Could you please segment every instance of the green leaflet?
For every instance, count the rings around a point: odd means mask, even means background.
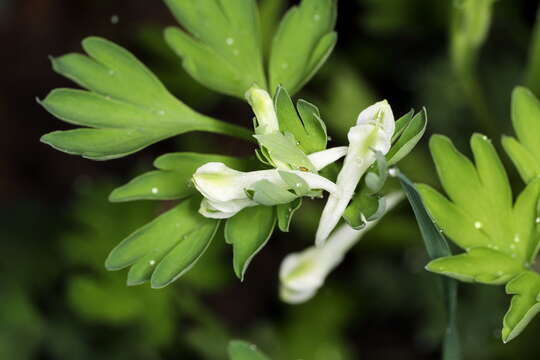
[[[163,155],[159,157],[154,161],[154,165],[158,170],[148,172],[136,177],[128,183],[115,189],[110,195],[109,200],[113,202],[120,202],[138,200],[164,200],[179,199],[197,193],[191,181],[191,177],[197,168],[209,162],[221,162],[232,168],[242,171],[247,170],[249,161],[247,159],[243,159],[214,154],[206,154],[183,152],[185,153],[172,153]]]
[[[235,273],[240,280],[243,280],[245,273],[249,264],[253,258],[265,245],[269,239],[274,229],[276,222],[276,216],[273,207],[264,206],[248,207],[226,221],[224,233],[226,242],[233,246],[233,265]]]
[[[262,153],[266,155],[267,160],[274,164],[279,163],[285,164],[294,170],[314,171],[315,169],[313,165],[307,156],[296,144],[294,137],[289,133],[285,134],[285,135],[279,132],[273,132],[273,133],[261,135],[254,135],[254,136],[263,148]]]
[[[474,282],[499,285],[507,282],[524,269],[521,262],[495,250],[478,247],[470,250],[466,253],[453,256],[440,258],[432,261],[427,265],[426,269],[432,272],[445,275],[466,282]]]
[[[513,259],[519,260],[523,264],[529,264],[534,257],[538,242],[538,236],[535,226],[535,220],[537,216],[537,204],[540,193],[540,179],[531,182],[517,198],[512,206],[512,195],[506,173],[490,141],[477,133],[471,139],[471,145],[475,159],[476,166],[454,148],[450,140],[441,136],[433,136],[430,145],[441,182],[450,199],[445,197],[427,186],[419,185],[419,189],[426,205],[438,225],[457,245],[466,250],[478,247],[484,247],[499,251]]]
[[[276,206],[276,211],[279,229],[283,232],[289,232],[290,223],[295,212],[301,207],[302,203],[302,198],[300,197],[288,204],[281,204]]]
[[[519,143],[513,138],[503,137],[503,146],[525,182],[529,182],[540,174],[540,103],[536,97],[527,89],[522,87],[516,87],[513,91],[512,95],[511,114],[513,126],[519,140]]]
[[[326,127],[320,116],[318,108],[308,102],[300,99],[295,107],[289,95],[284,87],[279,86],[274,97],[275,106],[279,124],[280,131],[284,133],[291,133],[299,144],[298,146],[307,154],[319,151],[326,149],[327,139]]]
[[[507,284],[506,289],[507,294],[513,295],[510,307],[503,320],[502,338],[505,343],[509,342],[519,335],[533,318],[540,310],[540,276],[536,273],[529,271],[525,271]]]
[[[343,217],[352,228],[356,229],[360,229],[367,225],[367,221],[372,221],[377,219],[383,215],[386,208],[385,200],[378,194],[373,194],[367,187],[363,186],[355,195],[353,199],[344,212]]]
[[[108,270],[117,270],[131,266],[128,276],[128,285],[138,285],[150,280],[153,288],[161,288],[171,283],[191,268],[208,247],[217,229],[218,221],[201,216],[198,212],[200,197],[191,197],[131,234],[113,249],[106,260],[105,265]]]
[[[269,79],[271,92],[275,91],[280,84],[284,87],[293,95],[313,76],[326,60],[332,51],[337,40],[337,35],[333,30],[336,22],[337,6],[337,0],[302,0],[299,6],[294,6],[286,13],[281,22],[278,30],[273,39],[269,63]]]
[[[233,1],[219,0],[200,0],[196,1],[174,0],[164,0],[179,22],[186,31],[170,27],[165,32],[165,38],[170,47],[183,59],[183,66],[192,77],[206,86],[218,92],[243,98],[246,91],[253,83],[257,83],[260,87],[267,88],[263,65],[261,39],[261,33],[257,6],[255,0],[237,0]]]
[[[258,350],[256,346],[243,341],[234,340],[229,343],[228,350],[229,360],[269,360],[268,357]]]
[[[422,111],[413,116],[412,112],[405,115],[396,122],[396,128],[393,139],[393,144],[390,150],[386,156],[389,165],[393,165],[397,163],[409,154],[420,140],[424,134],[427,126],[427,113],[425,107]]]
[[[208,131],[250,139],[250,132],[246,129],[199,114],[172,96],[155,76],[127,50],[102,38],[90,37],[83,40],[82,45],[89,56],[73,53],[52,59],[54,70],[89,90],[61,89],[54,90],[40,103],[52,114],[62,120],[70,123],[90,127],[64,131],[57,131],[44,135],[41,140],[59,150],[97,160],[105,160],[125,156],[161,140],[190,131]]]
[[[533,275],[522,275],[528,269],[538,253],[540,242],[540,235],[537,222],[538,218],[540,191],[540,178],[534,178],[517,197],[513,205],[509,182],[505,171],[495,150],[488,139],[477,134],[470,139],[475,161],[475,165],[456,150],[450,140],[441,136],[433,136],[430,143],[431,150],[441,182],[450,199],[425,185],[419,186],[422,197],[431,215],[441,229],[459,246],[467,251],[463,254],[438,259],[428,263],[427,270],[465,281],[492,284],[507,284],[507,293],[516,294],[512,301],[512,305],[506,317],[503,332],[503,341],[509,341],[520,333],[538,310],[534,292],[538,293],[536,280],[528,280]]]
[[[540,164],[532,153],[524,146],[513,137],[503,136],[502,139],[502,144],[504,149],[514,164],[524,182],[528,183],[540,174]]]

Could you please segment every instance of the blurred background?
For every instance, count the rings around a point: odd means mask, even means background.
[[[173,93],[200,112],[250,127],[250,110],[246,103],[211,92],[189,78],[182,69],[181,62],[163,42],[162,28],[176,23],[162,2],[143,0],[0,0],[0,60],[3,70],[0,91],[0,120],[2,127],[0,151],[0,359],[102,359],[224,359],[226,344],[231,337],[253,341],[274,359],[335,360],[362,359],[440,359],[439,345],[445,324],[445,313],[436,278],[422,270],[428,259],[409,206],[404,204],[386,218],[354,248],[317,296],[304,305],[285,305],[278,300],[278,267],[285,254],[311,245],[321,204],[307,202],[297,214],[290,234],[277,233],[253,262],[243,284],[233,276],[230,247],[219,236],[202,259],[186,276],[164,290],[151,290],[149,286],[125,287],[126,271],[108,272],[102,266],[107,253],[123,238],[171,205],[159,202],[107,203],[108,193],[137,174],[150,169],[152,160],[162,153],[185,150],[247,155],[254,150],[244,143],[208,135],[188,134],[160,143],[127,158],[99,163],[55,151],[38,141],[43,133],[70,127],[45,112],[34,100],[56,87],[75,86],[52,71],[47,57],[80,50],[80,40],[87,35],[101,35],[130,49],[153,70]],[[469,154],[468,139],[475,130],[489,135],[500,150],[499,135],[512,133],[509,114],[510,93],[514,85],[528,83],[535,93],[533,37],[538,2],[527,0],[495,0],[490,29],[462,58],[454,42],[461,35],[451,19],[463,1],[438,0],[347,0],[339,2],[338,46],[330,60],[299,96],[319,105],[332,137],[331,146],[344,144],[347,130],[361,109],[378,99],[387,98],[397,115],[426,106],[429,119],[429,131],[451,136],[461,150]],[[501,322],[509,301],[502,287],[461,285],[460,290],[460,327],[465,359],[538,359],[539,318],[518,338],[506,346],[500,342]],[[438,184],[425,142],[428,136],[400,166],[415,181]],[[284,9],[298,1],[265,0],[260,2],[264,27],[272,30]],[[516,190],[522,186],[512,166],[507,167]]]

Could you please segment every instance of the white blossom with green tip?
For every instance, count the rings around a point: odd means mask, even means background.
[[[193,176],[193,181],[197,189],[205,198],[202,204],[200,212],[203,216],[214,218],[227,218],[232,216],[244,208],[259,205],[256,201],[250,199],[247,190],[253,190],[255,184],[261,181],[265,180],[282,188],[287,189],[288,185],[282,178],[278,169],[263,170],[248,172],[243,172],[232,169],[222,163],[216,162],[210,162],[198,168]],[[319,175],[313,173],[301,171],[288,171],[303,180],[308,185],[309,189],[320,189],[325,190],[331,193],[337,193],[337,188],[335,184],[329,180]]]
[[[349,145],[343,166],[337,178],[338,194],[331,194],[323,211],[316,236],[316,245],[322,246],[339,221],[351,199],[360,180],[367,170],[376,161],[375,150],[385,155],[390,149],[395,128],[395,122],[391,107],[386,100],[375,103],[361,112],[358,117],[357,125],[351,128],[348,133]]]
[[[303,303],[314,296],[332,270],[339,265],[350,248],[356,244],[371,228],[375,226],[382,217],[379,217],[377,220],[370,222],[363,228],[359,230],[355,230],[346,223],[337,228],[328,239],[325,244],[319,247],[312,246],[300,252],[287,255],[281,263],[280,272],[280,297],[285,302],[293,304]],[[404,198],[403,194],[399,192],[390,194],[385,197],[387,204],[386,213],[392,209]]]

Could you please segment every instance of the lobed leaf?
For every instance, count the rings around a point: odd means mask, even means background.
[[[180,199],[197,193],[191,181],[191,177],[197,168],[209,162],[221,162],[232,168],[243,171],[248,169],[249,160],[214,154],[206,154],[183,152],[185,153],[173,153],[162,155],[155,160],[154,166],[159,169],[145,173],[133,179],[126,184],[115,189],[109,196],[109,200],[113,202],[120,202],[138,200],[165,200]]]
[[[136,285],[144,283],[150,280],[153,288],[158,288],[166,286],[190,269],[204,252],[213,238],[219,222],[213,219],[205,218],[198,213],[200,197],[191,197],[158,217],[151,222],[131,234],[113,249],[106,260],[105,265],[108,270],[117,270],[131,266],[128,276],[128,285]]]
[[[332,51],[337,40],[337,35],[333,30],[336,22],[337,6],[337,0],[302,0],[300,5],[292,7],[283,18],[273,40],[269,63],[269,74],[270,90],[275,92],[280,84],[288,90],[291,95],[296,93],[316,72],[326,60]]]
[[[281,163],[285,164],[294,170],[314,171],[315,169],[313,165],[307,156],[296,144],[294,137],[291,133],[283,135],[280,131],[268,134],[260,135],[254,135],[254,136],[263,148],[263,154],[266,153],[266,157],[273,163]]]
[[[538,135],[540,130],[540,102],[529,90],[523,87],[516,87],[513,91],[512,95],[511,112],[513,126],[519,140],[519,143],[513,138],[507,137],[503,137],[502,143],[507,153],[518,170],[524,181],[527,182],[540,175],[540,136]]]
[[[506,285],[506,294],[514,295],[512,298],[510,307],[503,320],[502,338],[505,343],[509,342],[518,336],[540,310],[540,276],[536,273],[529,271],[524,271]]]
[[[195,79],[211,89],[225,94],[243,98],[246,91],[253,83],[257,83],[261,88],[266,88],[266,80],[263,66],[261,36],[258,10],[255,0],[239,0],[233,1],[217,0],[201,0],[195,1],[173,0],[164,0],[186,32],[178,28],[168,28],[165,32],[165,38],[170,47],[183,59],[183,65],[187,72]]]
[[[507,282],[522,271],[523,267],[520,261],[512,258],[498,251],[486,248],[472,248],[466,253],[453,256],[440,258],[432,261],[425,267],[429,271],[448,276],[455,279],[467,282],[474,282],[499,285]]]
[[[41,140],[59,150],[96,160],[106,160],[126,156],[161,140],[191,131],[206,131],[246,138],[250,138],[250,132],[246,129],[205,116],[194,111],[172,96],[150,70],[125,49],[102,38],[90,37],[83,40],[82,45],[88,56],[80,54],[68,54],[52,60],[54,70],[89,90],[61,89],[53,90],[41,103],[45,109],[58,118],[69,123],[90,127],[65,131],[57,131],[44,135]]]
[[[224,232],[226,242],[233,246],[233,266],[235,273],[240,280],[243,280],[246,270],[254,256],[263,248],[268,241],[274,229],[276,222],[276,215],[273,207],[263,206],[252,207],[246,208],[233,217],[227,220]]]
[[[320,116],[318,108],[314,105],[304,100],[298,100],[296,110],[291,99],[285,88],[279,86],[276,91],[275,100],[275,106],[281,132],[292,134],[297,142],[299,147],[307,154],[309,154],[326,149],[327,139],[326,127]]]

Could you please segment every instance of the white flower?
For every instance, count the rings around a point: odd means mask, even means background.
[[[386,154],[390,149],[392,136],[395,129],[394,115],[387,101],[382,101],[374,104],[362,111],[358,116],[357,125],[351,128],[348,133],[349,146],[342,169],[338,175],[336,183],[339,189],[339,193],[330,195],[322,213],[316,236],[316,245],[321,246],[338,223],[352,197],[361,178],[376,159],[374,150]]]
[[[380,219],[370,222],[362,230],[355,230],[347,224],[343,224],[334,231],[325,244],[319,247],[310,247],[301,252],[287,255],[282,262],[280,269],[280,296],[282,300],[288,303],[295,304],[305,302],[314,296],[319,288],[323,285],[326,278],[329,274],[343,259],[349,249],[367,233]],[[394,207],[403,199],[403,193],[392,193],[385,197],[387,205],[386,212],[390,211]]]
[[[255,85],[254,85],[246,92],[245,96],[248,102],[251,106],[256,116],[258,124],[256,131],[263,134],[268,134],[279,130],[279,125],[273,101],[269,93],[263,89]]]
[[[244,208],[259,205],[249,198],[246,191],[252,189],[253,185],[259,181],[266,180],[287,189],[287,185],[281,177],[278,169],[243,172],[232,169],[219,162],[210,162],[198,168],[193,176],[193,181],[197,189],[205,198],[201,204],[200,213],[206,217],[217,218],[229,218]],[[287,171],[300,177],[306,182],[310,189],[321,189],[333,193],[337,193],[337,187],[333,182],[315,173],[300,171]],[[330,160],[336,158],[342,150],[327,150],[314,157],[320,166],[326,166]]]

